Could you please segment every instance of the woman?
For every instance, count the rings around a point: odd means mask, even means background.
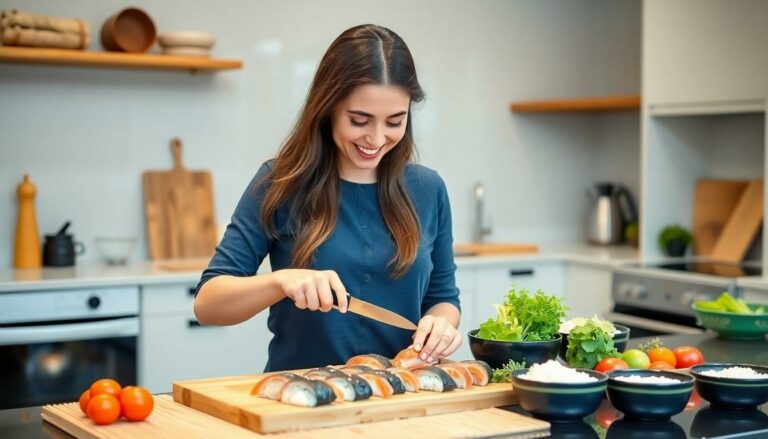
[[[199,284],[194,311],[201,324],[230,325],[240,323],[269,307],[268,327],[273,334],[266,371],[296,369],[343,363],[356,354],[376,353],[392,358],[398,351],[412,344],[424,360],[432,360],[452,354],[462,342],[458,328],[460,313],[453,258],[450,207],[444,183],[435,172],[410,162],[414,153],[410,104],[423,99],[411,54],[402,39],[388,28],[365,24],[345,31],[334,41],[322,58],[297,124],[275,159],[262,165],[237,206],[225,234]],[[346,293],[395,312],[418,324],[416,334],[347,312]],[[255,276],[258,266],[268,253],[273,273]],[[339,312],[332,310],[333,294],[337,296]]]

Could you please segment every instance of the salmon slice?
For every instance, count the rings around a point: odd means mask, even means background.
[[[413,370],[432,365],[437,363],[437,359],[430,363],[419,358],[419,353],[411,345],[409,347],[399,352],[391,363],[395,368],[402,369]]]
[[[491,380],[492,374],[492,370],[488,364],[483,361],[477,360],[467,360],[459,363],[466,366],[472,376],[474,385],[483,386],[487,385]]]
[[[371,388],[374,396],[378,396],[384,398],[389,398],[394,394],[394,390],[392,386],[387,379],[382,376],[371,373],[362,373],[355,375],[367,381]]]
[[[456,384],[457,387],[462,389],[467,388],[471,388],[473,384],[473,380],[472,376],[466,367],[463,366],[456,363],[447,363],[435,366],[445,370],[449,374]]]
[[[288,372],[286,373],[279,373],[265,377],[255,384],[251,391],[251,394],[262,397],[275,400],[280,400],[280,397],[283,387],[290,381],[301,377],[293,373]]]
[[[374,354],[366,354],[352,357],[346,362],[346,366],[351,366],[364,365],[370,367],[374,369],[385,369],[392,366],[390,360],[380,355]]]
[[[414,373],[409,370],[405,369],[399,369],[394,367],[386,369],[389,371],[396,374],[401,380],[407,392],[419,392],[419,382]]]

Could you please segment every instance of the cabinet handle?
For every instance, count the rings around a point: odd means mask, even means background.
[[[188,319],[188,327],[191,328],[203,327],[207,327],[210,325],[204,325],[200,324],[197,320],[190,319],[189,321]]]
[[[512,269],[508,272],[511,277],[522,276],[530,276],[534,275],[534,270],[532,269]]]
[[[188,294],[190,297],[194,297],[196,293],[197,289],[197,287],[190,287],[188,290]]]

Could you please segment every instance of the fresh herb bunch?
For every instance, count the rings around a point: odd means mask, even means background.
[[[647,342],[641,343],[637,348],[645,353],[649,354],[651,350],[664,346],[664,344],[659,337],[655,337]]]
[[[566,315],[568,309],[562,302],[562,298],[545,294],[542,290],[538,290],[533,296],[525,289],[518,289],[513,285],[507,294],[504,303],[495,305],[498,317],[489,319],[481,325],[476,337],[490,340],[513,341],[543,341],[552,340],[558,333],[560,322]]]
[[[524,362],[516,362],[513,360],[509,360],[508,363],[499,369],[494,369],[492,377],[490,382],[497,383],[506,383],[511,382],[511,375],[512,371],[524,369],[526,367]]]
[[[615,348],[613,341],[614,326],[610,322],[594,319],[590,319],[583,325],[577,326],[572,329],[568,336],[568,347],[566,353],[566,360],[569,366],[576,368],[582,368],[593,369],[603,358],[614,357],[620,355]]]

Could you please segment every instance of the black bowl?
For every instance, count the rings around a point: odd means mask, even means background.
[[[561,343],[562,336],[558,333],[555,339],[547,341],[501,341],[481,339],[476,336],[478,329],[470,331],[468,334],[471,351],[475,359],[485,361],[491,367],[495,369],[501,368],[511,360],[518,362],[524,362],[527,367],[535,363],[541,363],[557,358],[557,354]]]
[[[687,435],[681,426],[671,420],[663,422],[656,422],[650,423],[625,419],[620,419],[610,424],[606,434],[606,439],[686,439]]]
[[[624,369],[607,372],[608,378],[607,395],[614,408],[623,412],[626,419],[645,421],[666,421],[672,416],[682,411],[688,402],[694,386],[693,378],[688,375],[676,372],[656,370],[632,369]],[[615,378],[637,375],[642,377],[659,376],[680,380],[679,383],[666,384],[640,383],[626,382]]]
[[[614,324],[615,329],[619,331],[612,337],[615,347],[619,353],[622,353],[625,349],[629,340],[630,328],[623,325]],[[569,342],[567,333],[560,333],[562,337],[562,342],[559,349],[559,358],[566,362],[566,354]]]
[[[768,378],[750,379],[726,378],[702,375],[702,372],[712,370],[720,370],[730,367],[738,366],[751,368],[762,374],[768,374],[768,367],[744,364],[716,363],[704,363],[691,367],[690,372],[695,378],[696,389],[702,398],[710,402],[713,407],[747,410],[751,410],[768,401]]]
[[[521,407],[535,417],[554,423],[571,422],[579,422],[586,416],[595,411],[602,401],[608,379],[606,375],[596,371],[585,369],[578,370],[598,379],[597,381],[582,383],[555,383],[535,381],[519,377],[529,371],[527,369],[512,371],[512,384]]]

